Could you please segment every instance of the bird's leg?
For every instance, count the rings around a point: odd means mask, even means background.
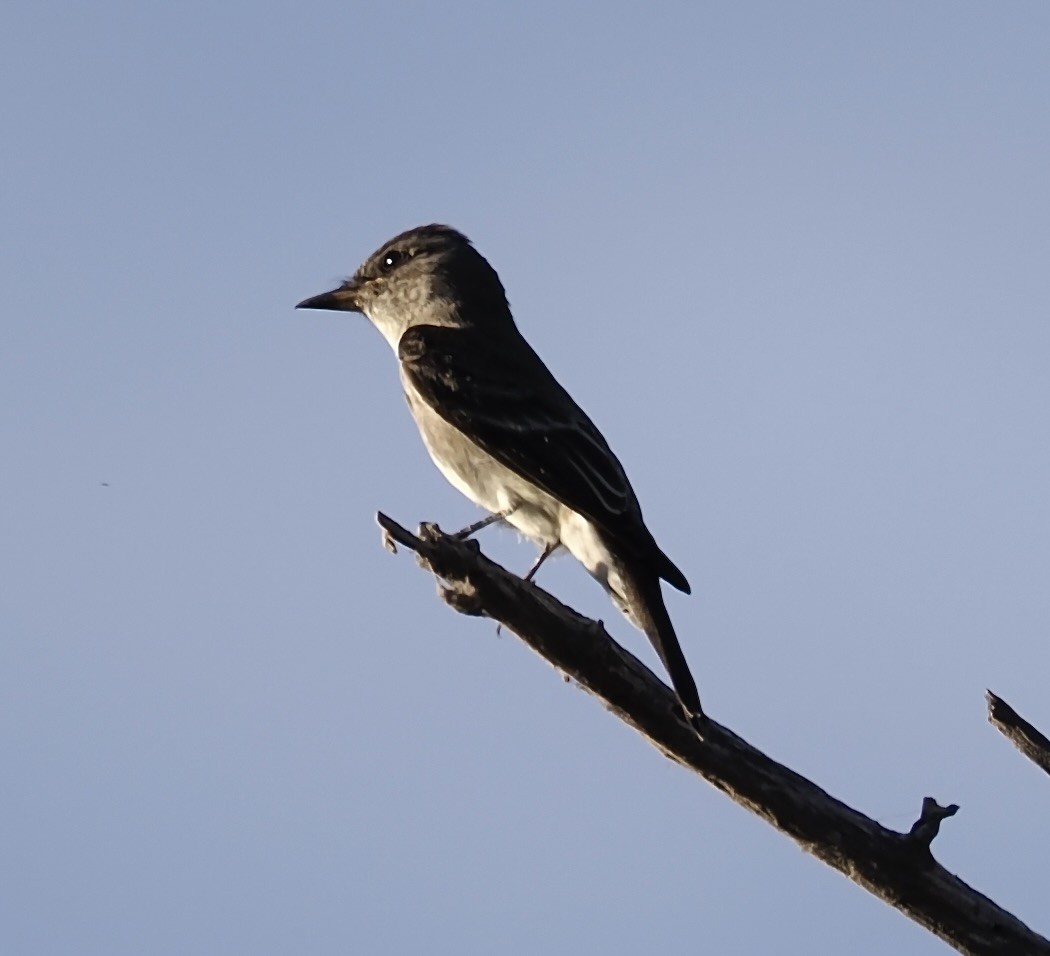
[[[523,581],[531,581],[542,565],[559,546],[559,542],[555,541],[545,545],[541,553],[525,575],[523,577]]]
[[[524,581],[531,582],[536,573],[540,567],[546,560],[559,546],[559,542],[555,541],[544,546],[543,550],[528,571],[523,577]],[[497,635],[501,633],[502,624],[498,624],[497,629]]]
[[[539,558],[532,562],[532,566],[526,571],[522,581],[531,581],[539,569],[541,564],[549,558],[558,548],[559,541],[553,541],[549,544],[545,544]],[[503,628],[503,624],[497,624],[496,629],[497,637]]]
[[[505,519],[516,509],[511,508],[509,509],[491,514],[480,520],[471,524],[450,536],[457,540],[464,540],[468,539],[477,532],[492,524]]]

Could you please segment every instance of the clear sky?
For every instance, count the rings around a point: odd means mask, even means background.
[[[943,864],[1047,934],[1047,781],[984,722],[986,686],[1047,730],[1050,669],[1050,5],[1034,2],[636,4],[12,2],[0,28],[2,348],[0,352],[0,950],[7,954],[824,953],[942,953],[943,945],[656,752],[508,635],[447,611],[411,557],[382,551],[373,513],[458,527],[479,515],[429,464],[398,392],[393,355],[361,317],[292,311],[297,300],[332,287],[382,241],[412,224],[445,221],[467,232],[504,278],[520,327],[605,433],[631,475],[652,530],[695,587],[669,604],[711,716],[880,822],[906,830],[927,794],[962,806],[934,844]],[[565,558],[542,569],[539,583],[609,628],[649,663],[654,655],[583,572]],[[509,532],[487,531],[484,549],[519,571],[535,552]]]

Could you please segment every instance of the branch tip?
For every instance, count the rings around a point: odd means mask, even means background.
[[[989,690],[985,693],[988,704],[988,720],[998,730],[1023,754],[1050,775],[1050,740],[1033,725],[1023,718],[1006,702]]]
[[[418,538],[382,512],[377,512],[376,521],[384,533],[382,539],[384,546],[391,550],[393,545],[398,543],[414,551],[418,551],[421,543]]]

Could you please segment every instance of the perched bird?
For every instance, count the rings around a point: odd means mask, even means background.
[[[639,503],[622,467],[598,429],[555,378],[520,333],[512,317],[503,285],[492,267],[463,234],[445,225],[428,225],[406,231],[385,243],[341,287],[299,302],[297,308],[361,312],[371,320],[396,352],[405,396],[430,456],[452,485],[491,515],[462,531],[463,537],[494,521],[505,520],[543,548],[528,578],[557,547],[564,547],[603,585],[622,612],[649,638],[667,670],[681,704],[689,715],[702,717],[698,693],[663,600],[660,579],[689,594],[687,578],[660,549],[644,523]]]

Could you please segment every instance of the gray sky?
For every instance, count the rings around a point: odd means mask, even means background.
[[[1046,934],[1047,783],[983,722],[986,686],[1048,729],[1050,577],[1050,226],[1050,7],[1037,3],[626,5],[119,3],[69,5],[14,0],[0,30],[3,190],[0,549],[0,949],[7,954],[362,953],[943,953],[943,945],[663,758],[493,624],[453,616],[409,556],[382,552],[374,512],[457,527],[478,516],[429,464],[402,403],[390,350],[360,316],[292,312],[295,301],[329,288],[388,236],[420,222],[447,221],[469,234],[504,278],[520,327],[603,430],[629,471],[656,538],[693,581],[694,596],[668,599],[710,714],[861,811],[902,830],[928,794],[963,807],[934,844],[943,864]],[[539,583],[609,628],[649,663],[654,655],[584,573],[566,559],[544,567]],[[485,551],[523,571],[535,552],[508,532],[486,532]]]

